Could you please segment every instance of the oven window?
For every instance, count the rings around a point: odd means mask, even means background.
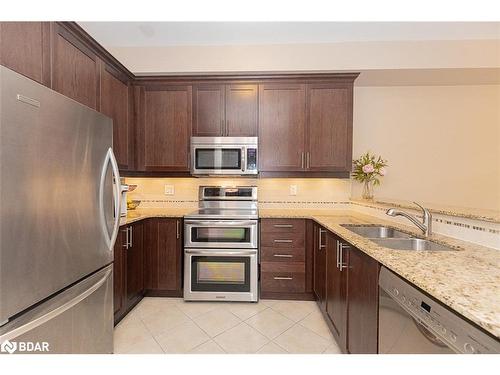
[[[250,257],[198,256],[192,256],[191,261],[191,291],[232,292],[250,292]]]
[[[218,148],[197,148],[195,151],[195,168],[202,170],[204,169],[209,170],[213,169],[234,170],[241,170],[241,148],[226,148],[222,149]]]
[[[251,228],[239,227],[191,227],[191,242],[198,242],[233,243],[250,243],[250,234]]]

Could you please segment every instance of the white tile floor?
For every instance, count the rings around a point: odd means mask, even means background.
[[[116,326],[114,334],[115,353],[120,354],[140,353],[145,354],[178,353],[211,354],[237,353],[284,354],[288,353],[297,354],[330,354],[341,353],[315,302],[305,301],[288,301],[262,300],[257,303],[213,302],[185,302],[181,299],[173,298],[154,298],[146,297]]]

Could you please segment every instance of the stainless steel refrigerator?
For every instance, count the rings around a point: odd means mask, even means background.
[[[112,150],[112,120],[97,112],[0,65],[0,352],[99,353],[111,353],[113,349],[113,291],[112,274],[113,248],[119,227],[120,192],[118,168]]]

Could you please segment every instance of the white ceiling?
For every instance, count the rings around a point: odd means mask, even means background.
[[[481,22],[78,22],[86,31],[105,47],[137,47],[193,45],[223,45],[256,44],[325,43],[366,41],[444,40],[491,39],[500,39],[500,22],[491,23]]]

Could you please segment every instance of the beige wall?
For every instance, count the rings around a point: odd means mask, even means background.
[[[500,209],[500,85],[480,86],[356,87],[354,96],[354,158],[368,150],[380,154],[389,161],[388,175],[384,179],[381,187],[376,189],[376,196],[383,198],[419,201],[475,208]],[[353,181],[353,196],[360,196],[360,184]]]
[[[186,46],[154,47],[129,47],[107,46],[110,52],[134,73],[160,73],[254,71],[333,70],[349,70],[354,71],[378,69],[493,68],[500,68],[500,40],[449,40],[447,41],[402,41],[302,44],[258,45]]]

